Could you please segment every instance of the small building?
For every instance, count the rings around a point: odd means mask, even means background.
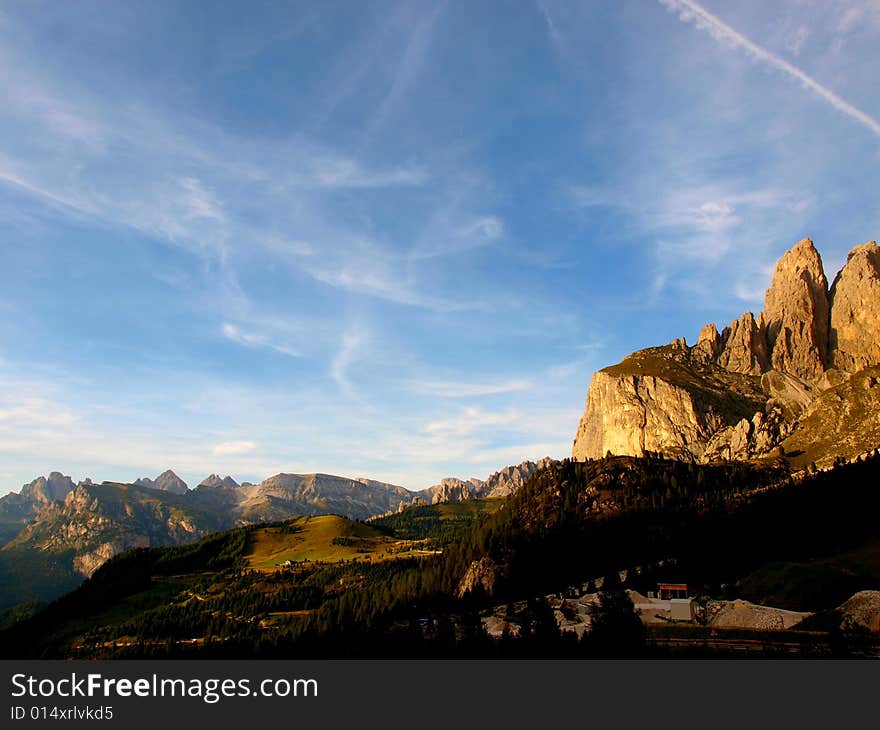
[[[670,606],[670,619],[674,621],[693,621],[694,617],[693,608],[693,600],[689,598],[673,598],[669,600]]]
[[[679,583],[658,583],[658,598],[662,600],[675,599],[688,599],[688,589],[687,584]]]

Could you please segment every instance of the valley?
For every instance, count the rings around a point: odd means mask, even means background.
[[[449,477],[419,492],[375,480],[328,475],[279,473],[253,485],[213,473],[193,490],[171,470],[130,483],[81,481],[53,472],[0,499],[0,529],[7,540],[0,550],[0,647],[5,657],[89,658],[159,656],[281,657],[286,656],[727,656],[742,652],[771,656],[873,656],[878,652],[880,557],[880,350],[878,346],[880,248],[873,242],[854,248],[830,287],[813,241],[804,238],[779,260],[759,316],[748,312],[721,331],[707,324],[693,347],[683,339],[638,351],[593,374],[569,458],[509,465],[484,479]],[[675,585],[688,609],[653,594]]]

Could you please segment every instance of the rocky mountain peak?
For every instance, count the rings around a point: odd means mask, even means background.
[[[749,311],[733,321],[719,334],[714,324],[703,326],[695,346],[689,349],[682,338],[668,346],[639,351],[592,376],[584,413],[571,452],[575,459],[603,457],[606,453],[633,455],[654,452],[686,459],[745,458],[769,453],[799,427],[799,422],[813,414],[825,392],[835,391],[864,368],[880,365],[880,249],[874,241],[855,247],[829,290],[820,254],[809,237],[798,242],[780,258],[765,297],[765,309],[757,318]],[[867,425],[850,423],[851,431],[860,435],[846,446],[849,451],[865,445]]]
[[[722,346],[722,340],[715,323],[710,323],[703,326],[699,334],[695,348],[704,353],[710,359],[715,359],[720,354]]]
[[[147,477],[137,479],[134,483],[134,485],[167,492],[175,494],[185,494],[188,489],[186,482],[179,478],[173,471],[169,469],[157,476],[154,480]]]
[[[48,478],[41,476],[21,488],[21,496],[37,502],[46,503],[52,501],[61,501],[76,487],[71,478],[53,470]]]
[[[746,312],[724,329],[720,339],[720,352],[718,356],[718,364],[730,372],[757,375],[762,373],[768,369],[769,356],[765,337],[752,312]]]
[[[852,249],[844,266],[835,278],[830,292],[831,310],[829,339],[834,367],[851,372],[873,365],[880,364],[880,248],[874,240]]]
[[[518,465],[507,466],[490,475],[484,480],[473,477],[467,480],[451,477],[443,478],[440,483],[416,493],[419,503],[429,502],[433,504],[462,501],[475,498],[492,497],[505,497],[517,491],[536,471],[549,465],[553,460],[549,457],[545,457],[538,462],[524,461]]]
[[[228,475],[222,478],[217,474],[211,474],[202,481],[198,486],[211,488],[223,486],[234,488],[240,486],[232,477]]]
[[[777,264],[771,284],[765,295],[765,307],[759,324],[764,333],[772,369],[790,373],[806,380],[815,380],[821,376],[828,364],[829,300],[828,285],[821,258],[811,239],[805,238],[784,254]]]
[[[168,469],[154,479],[154,488],[176,494],[185,494],[188,489],[187,484],[171,470]]]

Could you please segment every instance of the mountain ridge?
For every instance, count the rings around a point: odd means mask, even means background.
[[[591,379],[584,411],[572,445],[572,457],[577,460],[599,458],[608,454],[637,456],[652,453],[692,460],[747,459],[769,454],[800,429],[801,451],[810,440],[805,415],[814,402],[827,391],[850,392],[842,386],[862,369],[880,364],[880,249],[874,241],[855,247],[829,289],[820,255],[810,238],[802,239],[779,259],[765,297],[765,307],[757,318],[749,311],[733,321],[719,333],[715,323],[705,325],[691,348],[682,337],[665,346],[636,351],[617,364],[598,370]],[[845,431],[825,436],[838,441],[824,452],[848,458],[876,447],[874,417],[868,412],[868,422],[861,423],[852,418],[838,421]]]

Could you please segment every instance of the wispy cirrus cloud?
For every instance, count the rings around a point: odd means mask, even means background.
[[[389,90],[373,113],[365,129],[365,139],[369,139],[387,119],[391,117],[410,87],[416,80],[426,60],[432,40],[435,25],[446,8],[446,0],[434,3],[430,10],[416,19],[399,60],[395,65],[395,69]]]
[[[363,331],[351,329],[343,334],[339,347],[331,362],[329,374],[344,395],[354,399],[358,395],[350,378],[349,369],[361,356],[364,347],[368,341],[368,337]]]
[[[221,325],[221,334],[227,339],[245,346],[255,348],[266,348],[290,357],[297,358],[301,357],[301,353],[297,350],[287,345],[273,341],[268,335],[261,333],[251,331],[247,331],[238,325],[226,322]]]
[[[475,407],[466,407],[459,412],[449,417],[427,423],[422,427],[425,433],[433,436],[456,437],[463,437],[484,429],[509,426],[516,423],[522,417],[517,410],[495,411],[489,411]]]
[[[226,441],[215,445],[212,449],[212,453],[217,456],[237,456],[249,454],[256,450],[257,446],[256,442],[248,440],[238,440],[234,441]]]
[[[225,218],[223,207],[212,192],[206,189],[201,181],[194,177],[185,177],[178,180],[183,193],[182,202],[184,210],[184,216],[189,219],[204,219],[222,222]]]
[[[423,395],[445,398],[467,398],[503,394],[526,390],[532,386],[532,381],[527,379],[512,379],[503,381],[482,383],[447,381],[433,381],[419,380],[411,382],[409,386],[413,392]]]
[[[754,42],[693,0],[658,0],[671,11],[678,12],[681,20],[693,24],[699,29],[705,31],[718,41],[732,45],[743,50],[756,61],[780,71],[799,82],[806,88],[837,110],[866,127],[876,135],[880,137],[880,121],[845,100],[836,93],[796,66]]]

